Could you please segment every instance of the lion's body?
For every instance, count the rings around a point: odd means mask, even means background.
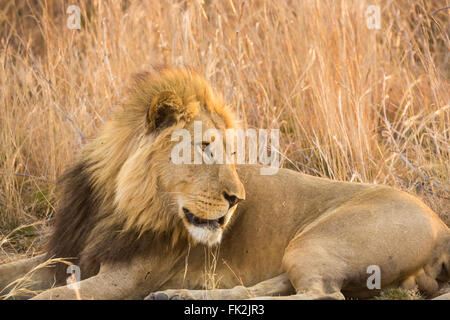
[[[235,214],[235,221],[223,238],[217,258],[215,285],[219,288],[231,288],[237,285],[252,286],[288,271],[282,260],[299,259],[303,249],[307,255],[318,255],[311,261],[305,261],[305,272],[314,275],[323,267],[323,273],[331,278],[345,278],[344,293],[352,297],[370,296],[380,292],[366,288],[366,281],[371,274],[366,272],[369,265],[378,265],[381,270],[381,287],[399,286],[410,277],[410,281],[426,269],[430,281],[441,273],[444,261],[448,268],[449,230],[435,214],[418,200],[405,193],[384,186],[339,182],[314,177],[283,169],[273,176],[259,175],[258,168],[253,166],[243,166],[237,169],[245,188],[247,196],[246,201],[240,205]],[[187,289],[198,289],[210,285],[204,249],[199,247],[190,251],[186,275],[181,269],[162,289],[180,288],[184,284]],[[419,282],[421,289],[427,290],[430,283],[420,278]],[[325,244],[330,252],[324,253],[319,249]],[[436,250],[439,243],[448,247]],[[410,283],[405,283],[405,287],[412,288]]]
[[[77,163],[63,176],[59,207],[46,256],[0,266],[0,289],[47,258],[76,258],[72,261],[80,266],[82,275],[81,294],[82,298],[141,298],[152,292],[164,290],[164,294],[152,294],[151,298],[176,295],[183,298],[202,298],[237,299],[259,296],[282,295],[286,298],[343,298],[342,294],[359,297],[371,296],[379,291],[368,288],[367,281],[374,268],[379,268],[381,289],[393,286],[416,287],[430,295],[437,291],[440,282],[448,280],[450,273],[450,231],[437,215],[417,199],[403,192],[385,186],[340,182],[310,176],[282,168],[275,175],[261,175],[257,165],[173,165],[171,150],[174,144],[169,138],[175,129],[184,128],[193,133],[192,120],[202,121],[205,127],[224,130],[233,126],[233,116],[200,76],[189,71],[169,70],[160,75],[141,77],[125,106],[116,113],[96,140],[86,146]],[[47,269],[35,272],[34,277],[44,289],[50,286],[56,273],[59,283],[64,280],[64,269]],[[36,299],[68,299],[76,297],[74,290],[63,286],[44,291]],[[214,140],[203,143],[213,144]]]

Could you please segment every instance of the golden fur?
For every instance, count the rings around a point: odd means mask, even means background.
[[[91,174],[93,187],[113,198],[117,208],[110,217],[112,223],[118,223],[123,225],[125,231],[135,227],[141,233],[147,230],[162,232],[172,229],[173,225],[169,218],[162,214],[165,210],[164,203],[156,196],[157,190],[157,179],[160,174],[165,174],[158,166],[158,161],[145,161],[149,159],[155,159],[163,148],[167,148],[168,137],[176,128],[180,128],[192,120],[202,106],[206,106],[210,112],[214,112],[223,117],[228,127],[233,126],[233,119],[232,115],[220,98],[215,96],[204,79],[197,74],[189,70],[165,70],[157,76],[141,75],[124,106],[106,126],[102,135],[91,144],[84,153],[88,163],[93,163],[89,170]],[[146,130],[155,131],[155,118],[152,114],[157,108],[158,103],[166,104],[171,95],[176,102],[171,104],[178,112],[178,125],[166,128],[156,136],[145,136]],[[154,216],[151,220],[144,216],[142,212],[150,212]],[[151,176],[142,175],[141,172],[153,172]],[[146,117],[151,120],[150,125],[145,122]],[[147,198],[151,198],[152,202],[143,202]],[[148,101],[152,102],[148,111]]]
[[[170,137],[176,129],[185,128],[192,136],[194,120],[202,121],[204,129],[215,128],[222,132],[234,126],[234,116],[218,95],[214,93],[204,78],[191,70],[169,69],[156,74],[142,74],[138,76],[128,98],[120,109],[116,111],[97,138],[85,147],[77,162],[61,179],[60,201],[48,247],[47,255],[7,265],[0,266],[0,289],[37,264],[51,257],[71,258],[82,270],[81,297],[86,298],[115,299],[148,297],[154,299],[172,297],[234,299],[274,296],[297,299],[330,298],[343,299],[343,295],[360,297],[371,296],[380,291],[366,287],[367,268],[372,265],[380,266],[382,288],[398,286],[409,288],[417,287],[430,296],[450,277],[450,231],[437,215],[416,198],[385,186],[330,181],[283,169],[273,176],[262,176],[257,165],[176,165],[171,160],[171,151],[175,143]],[[217,275],[216,290],[208,291],[206,266],[210,258],[205,252],[209,246],[217,249],[213,274]],[[61,285],[65,270],[46,269],[34,275],[41,288],[48,289],[56,272]],[[41,293],[37,299],[69,299],[77,297],[72,289],[61,286]],[[208,222],[207,227],[192,222],[189,217]],[[209,221],[217,224],[210,228]]]

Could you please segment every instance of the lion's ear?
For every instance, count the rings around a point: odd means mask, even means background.
[[[180,97],[173,92],[169,91],[163,91],[157,95],[153,98],[148,111],[147,117],[150,133],[156,130],[160,130],[173,125],[177,122],[181,115],[182,111],[182,101]]]

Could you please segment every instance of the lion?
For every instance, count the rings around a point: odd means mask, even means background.
[[[201,121],[204,129],[214,129],[222,132],[237,125],[234,114],[203,77],[191,69],[177,68],[138,75],[127,99],[113,114],[98,136],[85,146],[76,162],[61,178],[58,206],[45,254],[0,266],[0,289],[7,293],[9,283],[24,276],[31,269],[52,258],[62,258],[79,267],[81,273],[78,290],[66,285],[66,265],[61,263],[49,267],[36,269],[32,276],[35,290],[42,291],[32,299],[128,299],[334,299],[373,297],[383,289],[392,287],[417,288],[429,297],[435,294],[450,277],[450,230],[436,214],[416,197],[388,186],[334,181],[281,168],[273,175],[260,175],[260,165],[228,163],[176,164],[171,160],[174,144],[172,134],[178,129],[184,129],[194,136],[193,121]],[[205,153],[212,141],[206,140],[190,148],[192,155]]]

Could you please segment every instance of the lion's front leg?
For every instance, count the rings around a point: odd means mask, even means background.
[[[50,288],[55,282],[53,269],[51,260],[46,260],[46,254],[42,254],[37,256],[30,258],[12,262],[7,264],[0,265],[0,294],[7,295],[12,291],[16,291],[23,294],[24,292],[17,291],[16,288],[21,286],[21,282],[28,283],[27,288],[29,290],[40,290]]]
[[[36,300],[51,300],[55,299],[62,300],[71,300],[75,299],[90,300],[94,299],[105,300],[138,299],[142,299],[150,292],[161,286],[171,276],[165,271],[173,267],[173,261],[168,259],[162,261],[153,257],[142,257],[134,259],[128,263],[112,263],[102,264],[99,273],[94,276],[76,283],[51,289],[43,292],[33,298]]]
[[[35,300],[73,300],[77,299],[88,300],[94,299],[99,300],[143,299],[150,289],[160,286],[160,281],[165,281],[165,278],[159,274],[154,274],[154,265],[151,260],[134,259],[129,263],[109,263],[101,265],[99,273],[94,276],[78,282],[63,286],[50,289],[39,294],[32,298]]]
[[[184,300],[236,300],[247,299],[259,296],[283,296],[292,294],[294,290],[292,285],[288,278],[287,274],[283,273],[283,274],[268,280],[259,283],[251,287],[237,286],[233,288],[229,289],[201,290],[178,289],[174,289],[155,292],[152,293],[145,298],[147,300],[175,300],[179,299]]]
[[[144,283],[140,279],[145,276],[141,273],[137,274],[132,268],[120,267],[113,268],[109,266],[106,268],[102,266],[99,274],[90,278],[68,285],[58,287],[42,292],[31,299],[36,300],[77,300],[75,299],[90,300],[96,299],[105,300],[112,300],[142,298],[146,293]]]

